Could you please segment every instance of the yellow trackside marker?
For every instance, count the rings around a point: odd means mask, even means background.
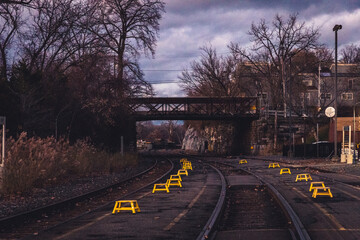
[[[178,174],[176,175],[184,175],[188,176],[188,171],[184,169],[180,169],[179,171],[178,169]]]
[[[280,174],[281,176],[284,172],[285,173],[291,174],[291,172],[289,168],[283,168],[280,170]]]
[[[268,168],[272,168],[279,167],[280,169],[280,167],[279,163],[270,163]]]
[[[312,197],[315,198],[319,195],[327,196],[331,196],[329,197],[333,198],[333,196],[331,192],[329,187],[316,187],[312,188],[314,189]],[[323,190],[321,191],[319,193],[319,190]]]
[[[303,174],[298,174],[296,178],[295,182],[304,180],[309,181],[307,180],[312,180],[311,176],[309,175],[311,174],[305,173]]]
[[[171,175],[170,178],[170,180],[177,180],[182,181],[181,176],[179,175]]]
[[[181,182],[180,180],[176,179],[167,179],[167,182],[166,183],[168,187],[173,186],[177,186],[182,187]]]
[[[137,200],[119,200],[121,201],[116,201],[115,204],[114,208],[112,212],[112,214],[118,213],[122,210],[129,210],[133,212],[131,213],[136,213],[136,211],[140,212],[140,210],[139,206],[137,202]]]
[[[324,182],[311,182],[309,190],[310,192],[316,187],[325,187],[325,186]]]
[[[160,183],[158,184],[154,184],[154,187],[152,193],[155,193],[157,191],[167,191],[165,192],[169,193],[169,188],[167,184],[165,183]]]
[[[182,168],[186,170],[191,169],[189,170],[193,170],[191,162],[185,162],[184,161],[183,166]]]
[[[247,160],[245,159],[241,159],[239,162],[239,164],[243,164],[247,163]]]

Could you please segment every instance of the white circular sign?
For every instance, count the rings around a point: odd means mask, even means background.
[[[335,116],[335,109],[332,107],[327,107],[325,110],[325,115],[330,118]]]

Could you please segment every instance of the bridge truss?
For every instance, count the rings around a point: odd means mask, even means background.
[[[137,121],[156,120],[233,120],[239,118],[258,118],[257,97],[221,97],[217,98],[201,97],[181,97],[179,98],[132,98],[128,100],[128,105],[132,114]]]

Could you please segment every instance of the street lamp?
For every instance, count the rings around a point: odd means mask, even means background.
[[[354,126],[353,133],[354,133],[353,140],[353,145],[354,149],[353,154],[353,163],[356,163],[356,158],[355,160],[356,156],[355,152],[356,150],[356,112],[355,108],[359,103],[360,105],[360,102],[358,102],[354,104],[353,109],[353,128]]]
[[[338,30],[342,29],[342,25],[338,25],[338,24],[333,27],[333,31],[335,32],[335,81],[334,100],[334,107],[335,111],[334,124],[334,159],[337,159],[337,117],[338,113],[337,104],[337,34]]]

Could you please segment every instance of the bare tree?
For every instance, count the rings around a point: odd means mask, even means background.
[[[8,54],[11,49],[12,44],[16,34],[18,33],[19,29],[22,24],[21,17],[21,12],[22,12],[20,8],[16,6],[15,7],[8,4],[1,4],[0,7],[0,65],[0,81],[8,81]]]
[[[148,92],[145,90],[150,90],[150,85],[143,80],[143,74],[140,69],[137,60],[141,53],[153,56],[155,50],[156,40],[159,28],[159,21],[161,18],[161,13],[164,12],[164,3],[160,0],[107,0],[99,2],[95,1],[98,11],[94,16],[94,20],[93,24],[89,29],[98,36],[104,46],[109,50],[109,54],[115,54],[117,58],[116,60],[117,74],[117,84],[120,96],[126,93]]]
[[[360,63],[360,47],[356,45],[352,44],[350,45],[344,46],[346,47],[342,49],[340,55],[341,53],[341,61],[344,63],[350,64],[353,63]]]
[[[202,52],[200,61],[192,61],[189,70],[184,70],[179,78],[181,79],[183,88],[187,91],[188,95],[193,96],[238,96],[242,89],[238,85],[239,81],[237,81],[236,74],[237,61],[230,56],[219,56],[214,48],[210,46],[205,46],[200,48]]]
[[[317,48],[321,45],[318,43],[319,33],[319,29],[305,26],[305,22],[299,23],[297,14],[292,14],[287,19],[277,14],[271,24],[262,19],[259,24],[252,24],[251,28],[249,32],[250,38],[253,45],[249,52],[237,43],[232,43],[228,46],[234,55],[245,59],[253,66],[258,73],[263,75],[272,88],[270,89],[281,89],[281,94],[276,93],[272,100],[276,108],[281,101],[284,109],[286,105],[286,77],[285,66],[289,64],[290,59],[302,52]]]
[[[13,4],[22,5],[26,5],[30,4],[33,0],[0,0],[0,4]]]

